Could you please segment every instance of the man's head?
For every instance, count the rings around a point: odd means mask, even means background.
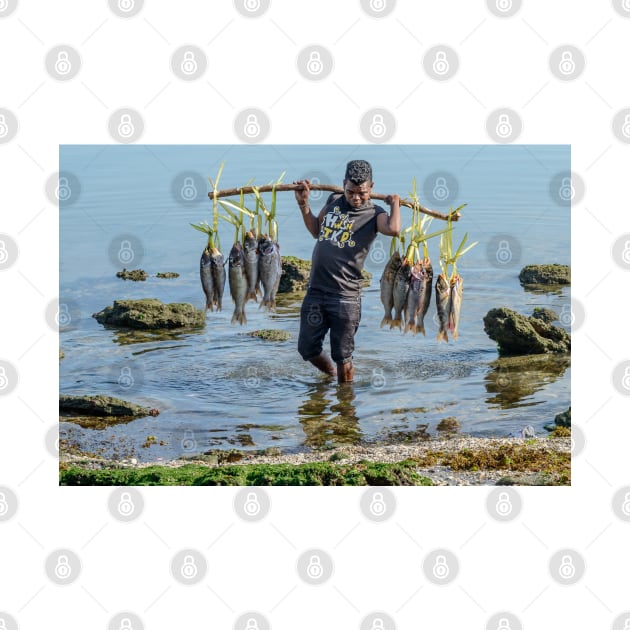
[[[357,208],[364,206],[369,202],[370,196],[373,187],[371,166],[366,160],[353,160],[347,163],[344,181],[344,194],[346,199],[351,206]]]

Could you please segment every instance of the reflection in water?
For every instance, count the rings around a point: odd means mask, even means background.
[[[552,382],[563,376],[565,371],[570,365],[570,354],[558,355],[542,354],[540,355],[532,355],[500,358],[490,363],[490,371],[484,376],[486,392],[494,395],[486,399],[487,404],[499,406],[504,409],[535,404],[522,402],[526,397],[530,396]]]
[[[180,328],[173,330],[133,329],[117,328],[109,326],[103,328],[116,332],[113,338],[114,343],[121,345],[126,345],[142,343],[157,343],[161,341],[184,340],[187,336],[205,332],[203,328],[188,328],[184,329]]]
[[[352,404],[356,396],[353,385],[349,383],[334,385],[329,382],[318,382],[309,391],[306,398],[298,410],[298,417],[305,434],[304,444],[316,448],[341,444],[357,443],[362,437],[355,406]]]

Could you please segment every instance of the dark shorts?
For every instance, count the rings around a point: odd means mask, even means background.
[[[322,351],[325,335],[330,330],[331,357],[335,363],[344,363],[350,361],[354,350],[354,338],[361,319],[361,296],[351,297],[327,295],[308,291],[302,304],[301,311],[300,331],[298,341],[298,351],[304,360],[309,360],[319,355]]]

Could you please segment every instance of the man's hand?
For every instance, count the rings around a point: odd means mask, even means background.
[[[297,184],[302,186],[294,191],[296,200],[300,208],[303,212],[309,208],[310,180],[300,180],[292,183]]]
[[[389,216],[385,213],[379,214],[377,218],[377,231],[388,236],[399,236],[401,230],[400,207],[400,196],[396,194],[386,196],[385,201],[390,207],[390,212]]]
[[[385,199],[385,203],[392,207],[394,203],[398,205],[399,207],[400,201],[400,197],[397,193],[392,195],[388,195]]]

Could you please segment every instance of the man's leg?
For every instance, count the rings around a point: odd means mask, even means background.
[[[325,311],[317,299],[307,293],[302,303],[299,335],[298,342],[298,351],[302,358],[310,362],[321,371],[331,376],[335,376],[337,372],[333,362],[322,350],[324,338],[328,329],[328,322]]]
[[[354,375],[354,368],[352,360],[352,356],[354,349],[354,338],[360,322],[361,314],[361,306],[360,297],[355,298],[348,298],[339,300],[335,309],[330,308],[330,338],[332,359],[337,363],[337,375],[339,383],[348,383],[353,381]]]

